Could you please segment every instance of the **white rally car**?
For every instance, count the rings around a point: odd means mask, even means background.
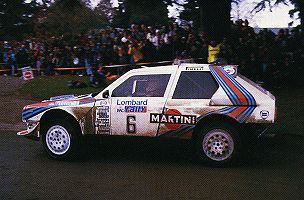
[[[220,66],[204,64],[181,64],[167,66],[144,68],[129,71],[98,94],[93,94],[82,96],[63,96],[55,97],[37,104],[32,104],[24,107],[22,114],[23,121],[27,123],[27,130],[17,133],[35,140],[41,138],[44,148],[51,157],[58,159],[68,158],[81,150],[79,143],[86,134],[107,135],[136,136],[161,137],[174,137],[193,140],[199,158],[219,165],[229,163],[237,159],[242,147],[246,146],[245,140],[254,134],[252,130],[262,131],[276,120],[275,98],[272,94],[246,78],[238,74],[236,66]]]

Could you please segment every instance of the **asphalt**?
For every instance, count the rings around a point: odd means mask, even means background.
[[[0,200],[15,199],[37,200],[54,199],[176,199],[206,199],[210,200],[221,199],[255,199],[278,200],[282,199],[304,200],[304,137],[296,136],[280,135],[273,138],[261,139],[248,153],[239,165],[226,168],[213,168],[204,163],[198,163],[193,157],[189,143],[175,140],[161,140],[137,138],[100,138],[94,137],[90,138],[87,151],[82,158],[71,161],[58,161],[50,159],[44,152],[40,143],[21,137],[10,131],[0,131]]]

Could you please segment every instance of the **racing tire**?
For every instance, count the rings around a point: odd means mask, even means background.
[[[226,123],[216,123],[205,127],[201,128],[195,140],[195,148],[197,156],[200,161],[206,162],[212,166],[220,167],[229,166],[236,163],[240,158],[241,146],[241,142],[239,137],[238,132],[235,128],[230,125]]]
[[[71,159],[77,157],[75,156],[79,154],[79,149],[81,140],[81,136],[79,128],[77,128],[72,124],[66,121],[58,119],[50,122],[43,127],[42,130],[42,142],[44,149],[49,156],[54,159],[61,160]]]

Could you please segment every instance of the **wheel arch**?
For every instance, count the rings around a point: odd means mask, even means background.
[[[199,132],[204,125],[212,124],[217,123],[223,123],[225,122],[229,124],[235,128],[238,129],[242,126],[241,125],[237,120],[226,115],[220,114],[214,113],[216,114],[211,114],[204,117],[198,121],[194,129],[192,139],[195,140]]]
[[[81,128],[79,123],[75,117],[70,113],[61,109],[51,109],[43,114],[40,120],[40,131],[42,131],[45,126],[49,123],[56,120],[57,119],[63,119],[69,122],[81,132]]]

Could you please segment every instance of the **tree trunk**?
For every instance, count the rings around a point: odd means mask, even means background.
[[[203,29],[206,33],[209,38],[213,40],[220,40],[224,37],[228,35],[230,31],[230,18],[231,4],[231,0],[201,0],[200,5],[202,9],[202,19]]]

